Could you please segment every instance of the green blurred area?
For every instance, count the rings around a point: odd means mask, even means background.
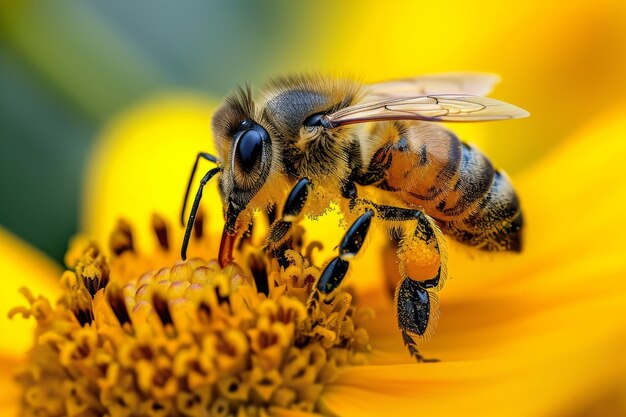
[[[0,5],[0,157],[0,224],[45,252],[58,261],[62,259],[68,240],[76,231],[84,166],[97,134],[107,119],[144,97],[169,89],[185,89],[219,98],[244,81],[259,83],[290,54],[290,46],[298,43],[297,19],[286,19],[297,14],[298,4],[281,3],[280,7],[269,7],[264,3],[236,1],[224,2],[186,1],[183,8],[177,3],[165,1],[115,1],[3,1]]]

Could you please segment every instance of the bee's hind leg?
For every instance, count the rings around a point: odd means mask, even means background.
[[[441,246],[439,237],[440,233],[433,220],[420,210],[378,205],[374,205],[379,218],[396,223],[402,229],[402,233],[395,233],[397,244],[397,254],[400,261],[400,269],[401,279],[395,291],[395,303],[397,310],[398,326],[402,333],[403,341],[411,354],[417,360],[421,362],[432,362],[437,360],[424,358],[418,351],[414,337],[424,337],[434,325],[437,313],[435,295],[431,292],[440,288],[446,275],[445,263],[446,259],[445,247]],[[408,228],[410,224],[414,225],[414,229]]]
[[[400,262],[400,281],[395,291],[395,305],[397,309],[398,326],[402,333],[403,341],[414,358],[421,362],[431,362],[436,360],[424,358],[418,351],[415,338],[426,336],[434,326],[437,317],[436,298],[433,292],[441,287],[446,275],[446,251],[439,238],[441,234],[434,221],[421,210],[380,205],[358,197],[355,185],[349,182],[344,185],[343,196],[350,200],[350,208],[364,207],[379,219],[390,223],[393,238],[397,243],[397,256]],[[347,269],[347,265],[338,264],[332,267]]]
[[[396,290],[395,301],[397,308],[397,315],[398,325],[401,331],[404,344],[407,348],[412,356],[419,362],[437,362],[437,359],[424,358],[419,351],[412,333],[420,336],[424,335],[429,323],[431,311],[431,296],[427,290],[422,287],[419,283],[408,278],[404,278],[399,284]]]
[[[439,246],[435,239],[435,232],[426,218],[424,223],[419,220],[422,211],[403,209],[397,209],[393,207],[376,205],[372,204],[373,209],[366,209],[364,214],[357,218],[345,234],[339,246],[339,256],[335,257],[326,267],[318,280],[317,289],[324,294],[329,294],[341,284],[348,270],[350,259],[354,258],[362,247],[373,217],[392,221],[417,220],[417,226],[412,236],[414,240],[424,240],[435,247],[438,260]],[[407,276],[401,280],[395,292],[395,303],[397,310],[398,325],[402,333],[404,343],[413,357],[420,362],[433,362],[438,360],[424,358],[419,352],[413,335],[424,336],[429,328],[434,310],[434,296],[427,290],[438,286],[441,275],[440,264],[435,277],[419,281]],[[406,251],[408,257],[411,249],[416,249],[411,243],[402,238],[400,245],[399,253]],[[411,245],[410,249],[406,245]]]

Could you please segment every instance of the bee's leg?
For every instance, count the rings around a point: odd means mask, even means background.
[[[445,247],[440,244],[440,232],[433,219],[420,210],[373,204],[368,202],[367,204],[373,206],[376,211],[376,216],[382,220],[391,221],[402,227],[402,233],[395,232],[398,238],[398,255],[401,267],[401,275],[419,283],[425,289],[439,289],[445,277],[445,268],[442,272],[447,257]],[[414,229],[409,228],[411,225]]]
[[[440,288],[446,275],[445,263],[446,255],[445,248],[440,244],[439,237],[440,233],[433,220],[420,210],[392,207],[393,206],[374,205],[379,219],[395,222],[402,225],[414,224],[414,230],[406,227],[398,243],[398,257],[400,261],[400,271],[402,278],[395,292],[395,302],[397,310],[398,325],[402,333],[403,340],[410,353],[420,362],[432,362],[432,359],[425,359],[418,351],[414,336],[420,337],[425,336],[429,329],[433,327],[436,314],[436,296],[431,292]]]
[[[181,249],[181,256],[182,260],[186,260],[186,253],[192,230],[202,195],[203,188],[210,179],[222,170],[221,168],[217,167],[208,171],[205,175],[201,180],[190,212],[186,227],[185,233],[182,244]]]
[[[286,244],[292,230],[293,223],[299,218],[306,203],[310,188],[312,185],[307,178],[302,178],[294,186],[288,196],[283,207],[281,216],[272,222],[269,233],[267,238],[266,245],[277,257],[279,261],[284,258],[281,253],[290,246]],[[275,211],[267,214],[275,218]]]
[[[218,163],[219,162],[218,158],[208,153],[203,152],[199,152],[196,157],[196,159],[191,172],[186,189],[182,208],[180,217],[181,225],[185,226],[184,218],[184,214],[186,209],[188,199],[191,187],[200,159],[202,158],[214,163]]]
[[[374,215],[374,211],[367,209],[364,214],[357,218],[345,234],[340,243],[339,248],[339,256],[335,257],[326,267],[320,276],[318,281],[317,288],[322,293],[327,294],[331,292],[339,286],[343,280],[348,270],[349,261],[357,255],[363,244],[371,223],[371,220]]]
[[[394,263],[390,262],[383,265],[383,273],[388,294],[391,300],[394,299],[396,290],[402,278],[398,266]],[[389,241],[383,249],[383,252],[382,256],[387,259],[396,259],[400,244],[400,243],[404,237],[404,233],[401,227],[396,226],[389,229],[388,232]]]
[[[431,318],[431,295],[420,283],[409,278],[403,278],[396,289],[395,302],[397,309],[397,315],[398,325],[402,334],[403,341],[412,356],[419,362],[434,362],[439,361],[436,359],[428,359],[423,357],[419,351],[413,335],[423,336],[427,330],[429,322]]]
[[[410,353],[420,362],[433,361],[425,358],[418,351],[414,337],[424,337],[433,326],[436,316],[436,296],[431,292],[440,288],[446,276],[446,251],[439,238],[441,233],[432,219],[420,210],[381,205],[358,197],[356,188],[353,182],[349,181],[343,186],[342,195],[350,200],[349,208],[353,210],[363,206],[368,210],[373,210],[377,218],[391,223],[392,236],[398,245],[397,255],[400,262],[400,281],[395,292],[395,304],[397,309],[398,325],[402,333],[403,340]],[[347,270],[347,264],[343,267]],[[333,268],[344,266],[340,265]]]

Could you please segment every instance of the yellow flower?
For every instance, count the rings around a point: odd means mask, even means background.
[[[425,355],[441,359],[441,363],[415,364],[407,353],[396,328],[391,302],[384,289],[385,267],[376,254],[382,251],[383,239],[374,239],[365,250],[369,255],[356,260],[348,281],[355,291],[353,316],[360,323],[359,309],[373,308],[377,317],[365,326],[368,336],[357,326],[346,330],[356,348],[351,366],[342,366],[307,397],[314,412],[330,415],[392,415],[396,414],[510,416],[559,415],[617,415],[626,413],[626,320],[622,311],[626,303],[626,268],[623,207],[626,202],[626,184],[620,179],[622,162],[626,156],[626,120],[624,111],[593,123],[513,181],[520,192],[528,226],[523,255],[477,254],[452,245],[448,262],[451,278],[439,294],[441,318],[433,338],[420,346]],[[128,312],[129,325],[119,302],[123,295],[127,306],[142,305],[138,285],[142,272],[167,266],[162,274],[179,275],[193,284],[195,269],[211,270],[210,263],[193,259],[189,264],[176,264],[176,239],[166,251],[162,240],[134,234],[130,245],[126,225],[116,226],[117,216],[126,214],[133,225],[146,224],[153,209],[164,213],[166,219],[175,218],[190,160],[198,150],[212,151],[206,121],[212,106],[197,99],[177,98],[159,100],[130,112],[109,127],[91,165],[94,170],[88,184],[85,230],[101,242],[108,242],[108,231],[117,230],[111,242],[120,254],[110,261],[108,276],[123,277],[133,284],[129,287],[109,285],[94,298],[92,312],[96,330],[127,347],[122,341],[145,336],[150,343],[177,352],[182,339],[168,337],[179,324],[192,334],[202,324],[198,312],[203,299],[185,295],[188,288],[149,292],[154,314],[142,321],[138,317],[142,310]],[[38,299],[40,318],[66,314],[66,323],[92,320],[88,314],[78,315],[88,286],[76,288],[78,273],[97,291],[107,273],[99,253],[92,248],[86,255],[69,254],[68,261],[82,260],[63,280],[67,287],[57,309]],[[133,367],[141,377],[129,386],[128,399],[168,396],[189,382],[192,374],[172,363],[127,360],[118,366]],[[3,262],[3,276],[20,277],[33,293],[57,298],[40,284],[59,272],[37,269],[37,256],[25,254],[23,248],[14,249],[14,240],[5,236],[0,242],[15,254]],[[237,357],[243,345],[253,349],[261,331],[271,332],[273,328],[254,307],[264,298],[246,289],[234,298],[253,300],[238,311],[254,316],[246,341],[234,341],[231,349],[208,348],[207,355],[213,358],[226,351]],[[221,227],[221,214],[215,190],[204,205],[207,231],[191,250],[204,257],[214,256],[218,245],[211,239]],[[285,378],[285,367],[271,368],[282,356],[269,353],[262,361],[266,367],[250,368],[246,377],[278,387]],[[56,403],[80,412],[85,407],[103,407],[103,403],[76,403],[76,398],[93,398],[93,392],[81,392],[92,385],[64,385]],[[312,320],[303,297],[292,290],[291,298],[275,297],[273,307],[289,300],[299,300],[293,311],[304,322]],[[335,218],[314,224],[318,235],[339,236]],[[205,280],[215,286],[239,275],[220,271],[216,266]],[[104,343],[84,328],[73,329],[87,347]],[[184,295],[178,315],[164,307],[161,301]],[[274,415],[301,415],[295,406],[267,408]],[[16,406],[21,397],[19,391],[5,391],[3,404]],[[51,334],[38,336],[34,352],[42,342],[54,344],[62,327]],[[160,257],[140,256],[127,249],[152,247]],[[14,339],[19,347],[3,353],[22,359],[18,352],[26,350],[22,336]],[[241,362],[215,359],[232,372],[240,371]],[[74,343],[64,356],[71,364],[80,344]],[[215,379],[216,392],[230,392],[225,380]],[[308,259],[298,260],[295,271],[303,275]],[[173,402],[153,408],[153,415],[166,412]],[[326,259],[323,251],[313,255],[313,263],[319,265]],[[173,231],[158,218],[154,219],[155,229]],[[241,402],[244,397],[238,384],[231,393]],[[284,329],[273,333],[280,347],[284,336]],[[193,397],[193,404],[209,404],[209,398]],[[145,191],[146,184],[156,184],[154,194]],[[111,389],[111,380],[103,379],[100,386]],[[176,363],[189,364],[186,359],[204,357],[190,355]],[[236,313],[232,329],[240,329]],[[269,273],[279,278],[281,272],[272,268]],[[325,240],[327,252],[336,243]],[[48,362],[32,354],[41,366]],[[260,372],[280,368],[282,373]],[[277,282],[288,287],[283,275]],[[244,289],[252,285],[242,277]],[[323,349],[339,348],[332,342]],[[12,298],[8,307],[20,304]],[[67,291],[77,289],[69,299]],[[206,348],[200,344],[188,350]],[[324,330],[316,340],[324,340]]]
[[[367,333],[361,324],[369,317],[368,311],[351,307],[351,295],[340,290],[328,298],[312,289],[321,272],[295,251],[286,252],[291,266],[279,269],[275,259],[266,266],[264,259],[254,252],[247,254],[256,271],[254,280],[234,263],[221,268],[217,262],[196,258],[171,264],[170,258],[178,251],[162,218],[154,217],[153,230],[159,244],[153,253],[144,253],[135,246],[133,233],[124,221],[112,234],[109,261],[95,244],[76,241],[68,251],[67,262],[72,267],[61,276],[62,295],[55,307],[46,297],[34,297],[28,289],[21,290],[30,305],[13,308],[9,315],[34,316],[37,322],[35,343],[17,377],[23,391],[21,402],[24,415],[43,416],[139,415],[162,416],[248,415],[254,416],[287,408],[308,411],[316,410],[321,391],[336,379],[342,368],[366,363],[366,354],[370,349]],[[195,252],[203,247],[208,239],[200,222],[196,222]],[[267,291],[257,291],[262,285]]]

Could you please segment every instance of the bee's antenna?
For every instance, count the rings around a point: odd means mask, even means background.
[[[208,153],[202,152],[198,153],[190,175],[187,186],[185,194],[182,208],[180,218],[181,225],[185,227],[185,222],[184,222],[187,203],[191,187],[195,173],[197,169],[200,158],[203,158],[211,162],[215,163],[219,163],[219,160],[214,156]]]
[[[182,243],[181,252],[181,256],[182,260],[186,260],[186,255],[187,249],[191,234],[195,219],[199,206],[202,195],[203,188],[210,179],[222,170],[219,166],[208,171],[205,175],[201,180],[189,216],[186,227],[184,238]],[[186,197],[185,201],[188,199]]]

